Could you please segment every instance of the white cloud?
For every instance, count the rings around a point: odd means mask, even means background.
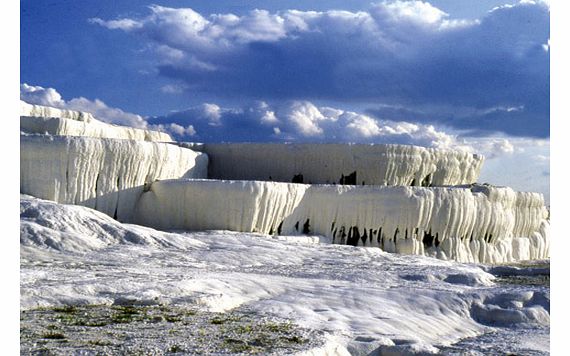
[[[350,121],[346,127],[350,131],[357,137],[359,136],[368,138],[379,135],[382,131],[378,124],[376,120],[364,115],[358,115]]]
[[[550,50],[550,46],[551,46],[550,42],[550,38],[549,38],[546,43],[542,44],[542,47],[545,52],[549,52]]]
[[[449,15],[427,2],[417,1],[395,1],[390,3],[386,2],[375,7],[375,8],[393,21],[397,22],[404,21],[408,21],[420,24],[440,24]]]
[[[281,123],[279,119],[277,118],[275,113],[266,102],[262,101],[257,101],[249,110],[252,115],[258,116],[261,124],[266,125],[275,125]]]
[[[330,107],[320,107],[319,109],[321,113],[325,116],[330,118],[334,121],[336,121],[345,111],[338,109]]]
[[[213,126],[204,114],[206,105],[201,105],[150,120],[154,124],[162,124],[174,122],[181,126],[191,126],[194,131],[193,139],[206,142],[260,142],[273,141],[310,142],[383,143],[408,144],[441,149],[453,149],[483,154],[490,159],[511,154],[521,149],[509,138],[503,137],[481,138],[466,138],[461,136],[461,132],[455,132],[429,125],[401,121],[383,120],[359,113],[326,106],[320,107],[309,101],[293,101],[272,106],[265,102],[256,102],[240,108],[225,108],[212,104],[217,118],[217,125]]]
[[[278,115],[286,116],[285,125],[279,129],[290,139],[299,141],[305,138],[330,142],[379,143],[389,143],[410,144],[445,149],[455,148],[453,149],[471,150],[470,146],[457,139],[457,136],[437,129],[433,126],[400,121],[380,120],[366,115],[331,107],[317,107],[312,103],[305,101],[303,102],[293,102],[277,110]]]
[[[40,86],[32,86],[25,83],[20,84],[20,99],[29,103],[54,107],[61,108],[65,105],[65,101],[63,100],[61,96],[55,89],[51,88],[44,88]]]
[[[139,28],[143,25],[135,20],[129,19],[123,19],[107,21],[102,20],[97,18],[94,18],[89,20],[91,23],[98,24],[105,27],[109,29],[116,29],[127,30],[127,31]]]
[[[120,109],[109,107],[102,101],[98,99],[92,101],[83,97],[79,97],[68,101],[64,106],[65,108],[78,111],[82,111],[91,113],[98,119],[105,122],[115,124],[139,128],[147,128],[147,123],[145,119],[139,115],[126,112]]]
[[[506,138],[495,138],[492,137],[488,138],[484,138],[466,139],[465,144],[473,148],[471,150],[472,152],[484,154],[487,159],[491,159],[505,155],[513,154],[516,150],[516,148],[512,141]]]
[[[201,112],[202,117],[203,117],[208,121],[211,126],[217,126],[221,125],[220,119],[221,117],[221,109],[218,105],[209,103],[205,103],[200,106]]]
[[[189,125],[186,127],[179,125],[175,123],[171,123],[169,124],[149,125],[149,129],[166,132],[179,136],[193,136],[196,134],[196,130],[194,129],[193,125]]]
[[[323,130],[319,125],[319,121],[330,120],[332,118],[327,118],[320,112],[316,106],[309,102],[305,101],[299,101],[297,102],[293,102],[286,110],[286,117],[300,135],[309,137],[312,136],[318,136],[323,134]]]
[[[150,48],[155,51],[162,57],[169,61],[175,62],[176,61],[182,60],[185,58],[185,54],[182,50],[173,48],[166,45],[158,44],[156,45],[150,47]]]
[[[277,14],[271,14],[265,10],[257,10],[257,9],[244,16],[240,17],[232,14],[220,15],[212,15],[208,28],[205,32],[213,38],[217,38],[224,42],[229,41],[244,44],[257,41],[275,41],[281,39],[287,35],[284,18]]]
[[[99,18],[93,18],[89,20],[92,24],[97,24],[112,30],[122,30],[128,32],[141,33],[160,46],[155,47],[158,52],[162,51],[170,57],[169,51],[195,51],[194,61],[208,66],[207,62],[199,61],[199,52],[209,53],[222,51],[256,41],[276,41],[287,36],[285,19],[278,14],[272,14],[264,10],[254,10],[241,17],[233,14],[214,14],[206,18],[190,8],[175,9],[156,5],[150,5],[151,15],[138,19],[122,19],[105,21]],[[178,52],[175,57],[180,57]]]
[[[518,3],[524,5],[541,5],[547,7],[550,11],[550,0],[522,0]]]

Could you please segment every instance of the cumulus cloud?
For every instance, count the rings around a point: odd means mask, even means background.
[[[400,121],[380,120],[365,114],[329,107],[320,107],[309,101],[291,101],[273,106],[265,102],[257,102],[238,108],[228,108],[218,107],[218,125],[212,126],[207,118],[204,105],[200,105],[159,117],[150,118],[149,122],[155,124],[174,123],[196,127],[192,140],[202,142],[299,142],[332,143],[380,143],[409,144],[442,149],[453,149],[482,154],[489,158],[494,158],[514,153],[517,149],[510,139],[504,137],[476,138],[464,138],[460,132],[451,132],[428,125]]]
[[[288,109],[286,115],[289,122],[293,125],[295,130],[303,136],[310,137],[315,136],[319,136],[323,134],[323,129],[319,126],[319,121],[330,120],[335,120],[334,118],[326,117],[320,112],[316,106],[309,102],[294,102]]]
[[[524,0],[517,4],[495,8],[482,18],[475,20],[456,19],[425,1],[392,1],[373,5],[365,11],[309,11],[287,10],[273,13],[263,10],[255,10],[240,16],[231,13],[203,15],[189,8],[179,9],[153,5],[146,16],[108,20],[91,19],[92,23],[114,30],[126,31],[145,41],[153,50],[158,71],[163,76],[185,82],[193,91],[249,100],[303,100],[324,99],[341,102],[356,101],[382,103],[418,111],[428,105],[435,109],[435,115],[425,115],[419,118],[426,122],[441,123],[463,129],[483,129],[518,135],[549,136],[549,51],[544,51],[549,39],[549,6],[547,2]],[[308,135],[319,135],[318,118],[312,117],[313,121],[298,122]],[[472,115],[456,115],[456,108],[472,110]],[[492,108],[522,108],[513,111]],[[413,116],[405,116],[406,121],[413,121]],[[488,111],[484,116],[475,114]]]
[[[381,6],[376,7],[377,11],[384,13],[386,16],[391,17],[393,21],[398,22],[403,20],[421,24],[440,24],[448,15],[439,9],[426,2],[412,1],[396,1],[392,3],[386,3]]]
[[[218,105],[209,103],[203,103],[199,108],[200,111],[203,117],[204,118],[208,121],[209,125],[214,126],[218,126],[222,123],[220,123],[221,113],[221,109]]]
[[[171,123],[169,124],[149,125],[149,128],[154,130],[170,132],[176,136],[184,137],[188,137],[195,136],[196,132],[193,126],[189,125],[186,127],[179,125],[175,123]]]
[[[506,155],[509,155],[515,153],[515,151],[522,152],[524,149],[520,147],[516,147],[511,140],[505,138],[497,137],[490,137],[488,138],[474,138],[464,139],[463,142],[467,147],[470,147],[470,150],[485,155],[487,159],[491,159]]]
[[[146,120],[142,116],[126,112],[120,109],[107,106],[104,102],[98,99],[92,100],[94,101],[81,97],[69,100],[64,107],[72,110],[89,112],[102,121],[110,123],[138,128],[146,128],[147,124]]]
[[[55,89],[51,88],[45,88],[38,86],[32,86],[25,83],[20,84],[20,99],[26,102],[41,105],[49,106],[58,108],[62,108],[65,106],[65,102],[60,95]]]

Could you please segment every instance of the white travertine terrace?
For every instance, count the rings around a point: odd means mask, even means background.
[[[158,132],[111,125],[96,120],[91,114],[21,103],[20,193],[61,203],[83,205],[100,211],[119,220],[164,229],[210,230],[217,229],[274,234],[314,234],[327,236],[335,243],[379,247],[388,252],[426,255],[466,262],[500,263],[520,260],[548,258],[550,240],[548,214],[541,194],[517,192],[509,188],[475,185],[484,157],[468,153],[402,145],[326,144],[202,144],[155,142],[172,140],[168,135]]]
[[[167,133],[156,131],[109,124],[105,123],[94,118],[92,114],[84,112],[61,109],[38,105],[32,105],[20,100],[20,129],[26,133],[39,134],[44,134],[68,136],[81,136],[105,138],[127,139],[145,141],[173,142],[172,138]]]
[[[227,144],[213,144],[193,145],[192,148],[200,150],[208,154],[210,161],[208,169],[210,179],[254,180],[322,184],[341,183],[342,178],[345,183],[360,185],[389,185],[440,186],[476,183],[484,160],[483,156],[465,152],[445,150],[404,145],[380,144],[287,144],[229,143]]]
[[[381,247],[384,251],[411,254],[420,254],[466,262],[498,263],[520,260],[549,258],[549,225],[542,194],[517,192],[509,188],[484,186],[427,188],[421,187],[402,187],[312,185],[253,181],[226,181],[177,179],[154,182],[149,192],[142,194],[133,222],[163,229],[218,229],[275,234],[297,234],[306,233],[329,236],[335,243]]]
[[[159,179],[180,178],[206,178],[207,170],[207,155],[167,143],[68,136],[22,135],[20,142],[20,192],[61,203],[82,205],[98,210],[122,221],[129,221],[145,185]]]

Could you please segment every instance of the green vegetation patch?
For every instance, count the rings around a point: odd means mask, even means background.
[[[45,339],[61,340],[66,338],[64,334],[56,332],[47,332],[41,335],[42,338]]]
[[[192,308],[163,305],[78,305],[72,306],[43,307],[20,312],[20,337],[22,354],[78,354],[83,353],[113,355],[136,354],[287,354],[321,346],[324,341],[322,332],[302,328],[289,321],[255,313],[249,310],[234,311],[226,313],[214,313]]]

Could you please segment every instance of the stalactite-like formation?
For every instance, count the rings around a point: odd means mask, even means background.
[[[421,254],[467,262],[489,262],[494,263],[528,259],[546,258],[549,253],[549,243],[547,215],[542,196],[536,193],[516,192],[509,188],[484,186],[427,188],[421,187],[382,187],[366,186],[314,185],[251,181],[179,180],[161,181],[154,183],[150,192],[144,194],[139,203],[134,222],[164,229],[223,229],[248,232],[291,234],[316,234],[330,237],[333,242],[358,246],[375,246],[389,252]]]

